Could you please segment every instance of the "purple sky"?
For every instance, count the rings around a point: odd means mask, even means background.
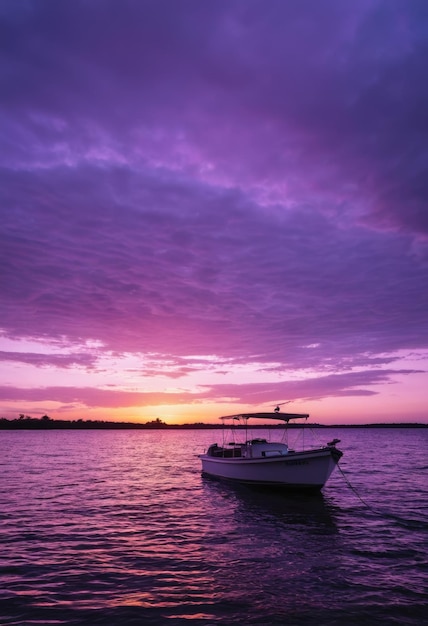
[[[0,7],[1,84],[0,183],[0,416],[13,417],[20,413],[66,418],[204,420],[225,412],[263,408],[288,399],[323,422],[427,421],[428,377],[428,5],[427,0],[256,0],[71,0],[2,0]]]

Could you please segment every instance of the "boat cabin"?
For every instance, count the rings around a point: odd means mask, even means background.
[[[231,443],[227,446],[218,446],[218,444],[213,444],[208,448],[207,455],[212,457],[221,458],[261,458],[282,456],[289,453],[288,446],[284,443],[278,442],[270,443],[265,439],[253,439],[243,443]]]

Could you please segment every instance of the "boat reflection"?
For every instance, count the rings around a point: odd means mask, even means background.
[[[224,504],[235,502],[238,512],[247,516],[251,515],[259,520],[268,520],[285,525],[297,525],[315,527],[327,533],[333,533],[337,531],[337,518],[340,512],[336,506],[321,492],[307,493],[302,493],[295,491],[283,491],[273,488],[259,487],[225,482],[209,476],[202,476],[201,478],[206,497],[216,501],[223,500]]]

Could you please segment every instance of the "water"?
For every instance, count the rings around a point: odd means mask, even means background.
[[[213,431],[0,431],[0,624],[5,625],[137,625],[228,624],[307,626],[368,624],[420,626],[427,623],[427,468],[428,430],[422,429],[334,429],[317,432],[323,442],[338,436],[345,454],[340,465],[354,492],[337,469],[320,496],[283,495],[233,487],[200,477],[200,461],[195,455],[222,435]]]

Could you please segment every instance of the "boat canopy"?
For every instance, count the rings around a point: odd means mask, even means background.
[[[233,415],[223,416],[219,418],[223,420],[232,419],[240,420],[238,419],[244,419],[246,420],[251,418],[264,419],[270,419],[281,420],[287,422],[293,419],[308,419],[309,414],[286,413],[274,412],[259,412],[257,413],[244,413]]]

